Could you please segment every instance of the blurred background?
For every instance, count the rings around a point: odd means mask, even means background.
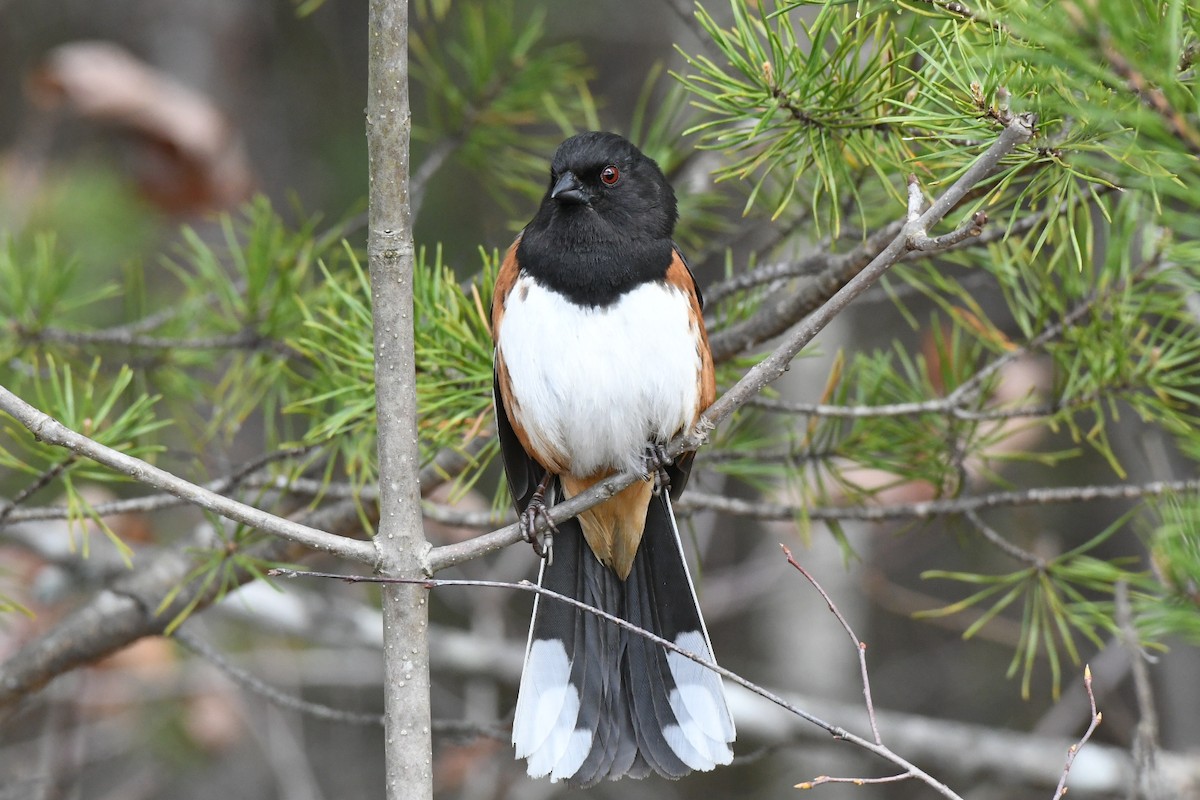
[[[366,17],[364,4],[327,1],[313,8],[266,0],[0,1],[0,235],[20,239],[48,230],[97,282],[139,271],[152,303],[171,301],[163,256],[178,250],[185,223],[205,242],[224,236],[216,215],[263,194],[284,217],[342,226],[352,244],[364,242]],[[780,541],[817,577],[865,642],[884,739],[972,800],[1050,798],[1069,744],[1088,725],[1081,667],[1067,663],[1061,699],[1052,697],[1045,664],[1037,665],[1031,696],[1023,700],[1019,678],[1006,678],[1020,622],[1003,614],[966,643],[961,635],[978,614],[914,621],[912,613],[942,606],[962,593],[918,577],[925,568],[984,570],[1003,555],[940,523],[844,523],[836,533],[852,542],[852,556],[828,530],[696,512],[688,520],[703,567],[697,583],[721,663],[845,728],[866,731],[856,650],[819,597],[800,575],[780,569]],[[382,796],[382,732],[357,720],[325,719],[293,704],[274,703],[253,680],[323,706],[369,715],[381,711],[381,633],[373,590],[290,581],[282,593],[255,583],[183,626],[180,640],[149,638],[94,667],[63,676],[0,725],[0,798],[108,800],[227,798],[306,800]],[[668,69],[682,68],[674,47],[705,52],[702,38],[685,2],[592,3],[504,3],[496,13],[518,20],[545,14],[538,48],[569,47],[562,58],[584,81],[556,101],[564,119],[522,128],[524,160],[512,155],[511,140],[456,142],[445,108],[420,80],[413,83],[416,242],[440,248],[464,281],[477,272],[479,248],[504,248],[535,207],[546,164],[563,127],[599,126],[630,133],[641,109],[670,101]],[[446,589],[434,596],[434,715],[439,721],[435,760],[439,798],[532,800],[581,794],[525,776],[506,741],[531,600],[490,590]],[[888,775],[888,767],[739,691],[733,693],[740,733],[734,766],[672,784],[655,779],[596,787],[591,797],[782,797],[815,775]],[[3,581],[38,613],[0,618],[0,660],[123,567],[103,535],[94,535],[88,560],[78,563],[65,522],[11,525],[0,534]],[[669,170],[681,194],[706,195],[703,223],[684,230],[702,286],[756,252],[793,259],[818,243],[782,237],[788,221],[741,216],[746,187],[711,183],[711,154],[691,153]],[[823,334],[818,355],[799,360],[779,388],[784,399],[818,401],[838,349],[865,350],[899,339],[914,353],[931,352],[929,337],[912,330],[882,292],[874,292]],[[1191,646],[1154,656],[1162,746],[1175,754],[1200,752],[1200,658]],[[1139,716],[1129,681],[1129,650],[1081,643],[1081,656],[1091,662],[1105,719],[1094,746],[1129,747]],[[1047,552],[1120,516],[1127,502],[1099,501],[1082,506],[1004,512],[992,524],[1006,529],[1037,528]],[[1114,432],[1114,445],[1146,479],[1174,473],[1171,451],[1132,418]],[[516,546],[456,575],[514,580],[534,575],[529,549]],[[426,8],[412,22],[428,59],[454,56],[442,47],[460,6],[443,17]],[[125,541],[148,546],[170,540],[161,515],[138,513],[109,521]],[[1085,461],[1067,474],[1029,463],[1019,468],[1029,484],[1102,482],[1106,466]],[[1047,383],[1047,366],[1033,359],[1014,364],[1005,378],[1015,398]],[[927,787],[819,787],[821,797],[928,797]],[[241,436],[204,454],[214,472],[255,454]],[[750,497],[750,488],[699,472],[696,489]],[[1081,756],[1072,797],[1119,797],[1124,793],[1088,791],[1090,768]],[[172,512],[172,531],[205,524],[199,512]],[[434,542],[454,541],[477,531],[433,526]],[[463,508],[486,511],[491,489],[458,501]],[[899,486],[892,501],[927,499],[919,488]],[[5,496],[23,485],[13,475],[0,475]],[[676,134],[691,113],[680,103]]]

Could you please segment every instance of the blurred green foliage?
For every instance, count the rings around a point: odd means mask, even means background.
[[[1195,383],[1200,361],[1196,316],[1200,171],[1195,60],[1200,9],[1186,2],[978,2],[967,12],[941,2],[733,3],[697,10],[706,45],[684,56],[669,87],[653,73],[624,129],[661,163],[681,194],[681,242],[692,253],[715,240],[729,280],[805,245],[843,254],[904,213],[905,176],[915,174],[930,197],[952,183],[992,143],[1009,112],[1037,112],[1038,130],[946,220],[947,230],[982,210],[991,218],[985,235],[939,257],[908,259],[886,282],[903,319],[928,334],[923,353],[901,344],[839,356],[823,390],[824,404],[879,413],[774,415],[746,411],[719,431],[696,469],[801,498],[801,507],[875,503],[884,488],[919,483],[946,500],[996,487],[1029,489],[1007,463],[1069,468],[1099,453],[1116,481],[1130,478],[1110,431],[1133,420],[1166,438],[1192,470],[1200,452]],[[279,210],[262,197],[210,228],[189,227],[154,265],[95,273],[80,264],[132,258],[110,231],[144,244],[147,229],[98,177],[92,195],[58,199],[0,247],[0,384],[98,441],[188,474],[236,471],[207,452],[253,452],[270,478],[318,477],[323,486],[360,491],[376,481],[370,285],[349,222]],[[548,43],[541,15],[517,16],[510,2],[420,3],[411,46],[413,79],[421,89],[412,137],[430,153],[413,178],[425,181],[445,163],[471,170],[478,188],[514,218],[543,192],[548,158],[565,134],[602,125],[583,50],[571,43]],[[1196,639],[1200,564],[1194,497],[1148,502],[1098,532],[1067,531],[1064,551],[1006,572],[931,570],[967,593],[938,612],[981,611],[968,636],[999,614],[1019,610],[1023,633],[1011,664],[1029,693],[1035,659],[1047,658],[1056,691],[1064,660],[1078,661],[1080,640],[1096,642],[1115,629],[1115,588],[1127,585],[1140,634],[1150,643],[1178,634]],[[492,472],[490,291],[501,253],[482,247],[477,262],[446,264],[439,243],[419,242],[415,276],[420,452],[426,464],[448,449],[466,457],[459,486],[504,490]],[[6,418],[0,428],[0,465],[14,494],[50,471],[72,519],[93,518],[79,481],[127,481],[37,442]],[[724,292],[707,310],[711,334],[753,317],[765,299],[796,288],[796,275]],[[191,580],[224,592],[237,569],[260,570],[239,552],[252,533],[215,527],[227,541],[200,556]],[[996,407],[1003,366],[1023,354],[1051,364],[1052,386]],[[750,256],[738,234],[774,219],[778,236]],[[719,366],[722,386],[730,385],[758,354],[757,348]],[[694,172],[697,146],[716,158],[715,184]],[[1050,434],[1033,447],[1013,446],[1013,437],[1033,427]],[[864,467],[890,475],[887,485],[862,481]],[[1042,408],[1010,426],[1000,412]],[[255,500],[281,510],[286,499],[260,491]],[[879,406],[924,403],[931,407],[884,413]],[[854,539],[834,526],[850,557]],[[99,222],[67,227],[76,214]]]

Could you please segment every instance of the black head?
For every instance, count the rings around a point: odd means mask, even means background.
[[[676,202],[673,190],[656,163],[623,137],[609,132],[586,132],[569,138],[558,147],[552,160],[549,186],[538,215],[542,217],[547,213],[575,214],[593,212],[610,225],[620,225],[627,234],[650,237],[670,238],[677,218]]]
[[[672,258],[671,238],[678,213],[673,190],[657,164],[620,135],[604,132],[586,132],[569,138],[558,147],[552,159],[549,184],[538,211],[525,230],[517,253],[523,269],[578,302],[602,305],[641,282],[662,278]]]

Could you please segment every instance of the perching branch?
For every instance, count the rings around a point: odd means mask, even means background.
[[[869,287],[904,255],[931,242],[926,232],[941,221],[975,185],[992,173],[1006,155],[1033,135],[1035,121],[1033,115],[1015,115],[1009,119],[995,142],[923,213],[918,213],[920,194],[915,178],[910,180],[908,214],[898,233],[868,264],[845,282],[823,305],[797,326],[774,351],[756,365],[706,411],[692,430],[684,432],[667,446],[667,453],[672,456],[697,449],[707,441],[708,433],[780,376],[799,352],[855,298]],[[519,527],[514,524],[465,542],[434,548],[428,557],[427,570],[431,575],[446,567],[467,561],[516,542],[521,538]],[[549,509],[551,519],[568,519],[614,495],[642,476],[630,473],[610,477],[587,490]]]
[[[1032,115],[1017,115],[1010,119],[995,142],[923,213],[918,213],[920,192],[914,176],[909,182],[909,213],[901,231],[864,269],[848,281],[823,305],[793,329],[781,345],[756,365],[706,411],[697,425],[668,449],[675,454],[695,449],[706,441],[708,432],[782,374],[795,356],[847,306],[909,251],[931,246],[927,231],[941,221],[966,195],[974,186],[993,172],[1005,156],[1033,135],[1035,121]]]

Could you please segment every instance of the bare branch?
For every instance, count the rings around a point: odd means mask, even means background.
[[[858,654],[864,696],[867,712],[875,742],[882,745],[871,693],[868,670],[865,657],[866,645],[854,632],[831,598],[811,574],[795,560],[789,548],[781,544],[782,549],[789,564],[802,574],[821,595],[830,611],[834,614],[850,638]],[[912,777],[907,775],[903,777]]]
[[[804,517],[816,520],[843,520],[878,521],[898,519],[925,519],[939,516],[981,511],[989,508],[1083,502],[1105,499],[1137,499],[1173,493],[1200,492],[1200,479],[1169,481],[1158,481],[1142,484],[1129,484],[1042,488],[971,495],[954,498],[875,506],[861,505],[850,507],[808,507],[802,504],[785,504],[756,501],[752,502],[694,491],[687,492],[676,504],[677,509],[686,511],[709,510],[766,520],[786,520]]]
[[[935,414],[948,415],[964,421],[998,421],[1014,419],[1049,417],[1065,409],[1086,405],[1096,400],[1097,396],[1082,397],[1042,404],[972,410],[963,406],[970,398],[960,397],[951,402],[947,397],[924,401],[875,405],[847,406],[786,401],[773,398],[755,397],[747,405],[774,412],[822,417],[856,419],[863,418],[931,415]]]
[[[1053,796],[1053,800],[1060,800],[1067,792],[1067,778],[1076,757],[1083,745],[1087,743],[1096,728],[1102,722],[1102,714],[1098,712],[1092,688],[1092,678],[1090,667],[1085,665],[1084,676],[1084,684],[1088,696],[1091,713],[1091,718],[1089,726],[1078,743],[1073,745],[1068,749],[1068,753],[1059,783]]]
[[[860,253],[860,247],[844,255],[827,252],[818,252],[796,261],[786,261],[763,265],[707,287],[703,291],[707,303],[712,305],[739,291],[744,291],[761,285],[794,278],[837,273],[842,259],[854,260],[850,253]],[[1006,226],[994,226],[976,236],[969,236],[938,251],[927,252],[918,250],[908,253],[900,260],[904,263],[913,262],[944,252],[950,252],[970,247],[983,247],[1012,236],[1024,234],[1041,226],[1048,220],[1070,210],[1074,204],[1084,202],[1069,200],[1039,212],[1025,215]],[[893,222],[871,236],[871,239],[882,239],[879,247],[899,231],[900,222]],[[1102,185],[1093,190],[1092,197],[1099,197],[1118,190],[1114,185]],[[890,234],[885,236],[884,230],[891,230]],[[963,223],[967,230],[970,223]]]
[[[32,496],[55,480],[77,460],[75,454],[70,454],[66,458],[43,471],[34,481],[16,494],[11,501],[5,502],[0,511],[0,529],[2,529],[11,515],[18,507]]]
[[[72,430],[0,386],[0,410],[9,414],[28,429],[38,441],[65,448],[76,454],[89,458],[119,473],[168,492],[190,503],[261,531],[293,541],[306,546],[366,564],[374,564],[376,551],[369,543],[338,536],[269,513],[229,498],[178,477],[137,458],[117,451]]]
[[[1007,540],[997,531],[983,521],[975,510],[967,510],[964,515],[971,523],[989,542],[1008,555],[1018,561],[1040,570],[1044,569],[1046,565],[1045,559],[1035,554],[1018,547]]]
[[[272,489],[287,496],[314,497],[337,500],[355,500],[365,504],[377,504],[379,495],[376,485],[361,486],[286,475],[268,475],[261,469],[271,462],[301,456],[322,445],[318,443],[270,452],[249,462],[231,474],[201,485],[204,489],[224,495],[238,486]],[[143,513],[185,505],[188,501],[172,494],[163,493],[93,504],[90,511],[99,517],[129,513]],[[464,469],[468,461],[460,454],[446,450],[420,472],[421,494],[426,495]],[[2,521],[10,523],[69,519],[78,513],[65,505],[15,508]],[[426,516],[437,521],[440,515],[451,514],[444,522],[483,528],[495,527],[501,521],[496,519],[486,522],[476,520],[477,524],[456,521],[452,516],[453,510],[448,511],[439,507],[431,510]]]
[[[796,789],[809,789],[828,783],[842,783],[856,785],[867,785],[891,783],[913,779],[912,775],[907,772],[895,775],[877,778],[843,777],[820,776],[809,781],[805,781],[795,785]]]
[[[879,522],[891,520],[926,519],[942,516],[975,514],[980,511],[994,508],[1091,502],[1097,500],[1131,500],[1177,493],[1200,492],[1200,480],[1178,480],[1146,483],[1043,488],[970,495],[953,498],[882,505],[822,506],[739,499],[692,489],[674,502],[675,509],[684,515],[708,511],[767,521],[787,521],[801,518],[823,521],[860,521]],[[422,507],[427,519],[444,524],[467,528],[492,529],[498,521],[495,512],[465,510],[424,500]],[[440,559],[459,552],[470,551],[479,539],[502,540],[513,526],[511,512],[499,517],[509,525],[464,543],[435,549],[434,558]],[[581,503],[569,505],[561,503],[553,518],[568,518]],[[1030,553],[1017,549],[1008,553],[1021,561],[1033,564]],[[506,545],[498,544],[484,551],[488,552]],[[444,568],[440,560],[434,562],[438,569]]]
[[[438,143],[428,152],[421,166],[413,176],[409,186],[410,214],[414,219],[418,216],[425,197],[427,184],[466,141],[466,131],[473,120],[466,120],[460,133],[439,139]]]
[[[182,626],[173,633],[173,638],[187,649],[214,665],[244,689],[264,698],[276,706],[324,720],[360,725],[382,725],[382,715],[348,711],[309,701],[281,690],[261,680],[248,671],[233,664],[201,638],[191,633],[187,626]]]

